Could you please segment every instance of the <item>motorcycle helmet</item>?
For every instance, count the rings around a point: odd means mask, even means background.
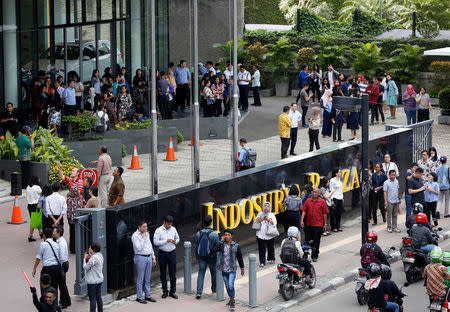
[[[292,226],[288,228],[287,232],[287,236],[289,237],[293,237],[297,238],[299,231],[297,227],[293,226]]]
[[[442,255],[442,264],[445,266],[450,266],[450,252],[443,252]]]
[[[371,277],[371,278],[375,278],[381,275],[382,273],[380,265],[376,263],[370,263],[368,267],[368,271]]]
[[[413,214],[416,215],[419,213],[422,213],[423,211],[423,205],[420,203],[415,203],[413,206]]]
[[[377,241],[377,235],[375,231],[372,230],[366,233],[366,242],[369,243],[376,243]]]
[[[437,262],[441,262],[442,258],[442,252],[441,248],[436,246],[437,247],[434,247],[430,254],[430,258],[432,262],[436,263]]]
[[[391,270],[389,266],[385,264],[381,264],[380,266],[381,270],[381,278],[385,280],[390,280],[392,276],[392,274]]]
[[[427,224],[427,216],[423,213],[418,213],[416,216],[416,223],[419,224]]]

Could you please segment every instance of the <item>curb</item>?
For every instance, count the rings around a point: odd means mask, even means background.
[[[277,305],[270,309],[271,312],[281,312],[297,304],[302,303],[319,295],[324,294],[333,290],[348,283],[353,282],[357,273],[359,268],[356,268],[321,285],[317,288],[312,289],[305,292],[301,293],[295,298],[285,302]],[[391,264],[401,260],[401,254],[398,250],[392,253]],[[440,241],[446,240],[450,238],[450,231],[446,231],[440,235]]]

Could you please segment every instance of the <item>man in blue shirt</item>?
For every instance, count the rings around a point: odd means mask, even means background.
[[[62,100],[64,103],[64,114],[67,115],[75,115],[76,113],[76,107],[75,86],[75,82],[72,80],[70,80],[67,88],[64,90]]]
[[[240,140],[240,144],[241,148],[239,153],[239,157],[238,161],[240,165],[239,171],[242,171],[250,168],[251,167],[247,167],[245,164],[247,157],[247,149],[248,149],[247,145],[247,141],[245,138],[241,138]]]
[[[198,65],[198,72],[201,79],[208,73],[208,71],[204,65],[203,63],[199,62]]]
[[[298,87],[301,89],[303,88],[304,84],[309,82],[309,76],[307,72],[308,71],[308,67],[305,63],[303,66],[302,64],[301,70],[298,77],[297,82]]]
[[[177,97],[176,95],[177,106],[179,106],[181,110],[187,109],[190,105],[190,83],[191,77],[190,70],[186,66],[186,60],[181,60],[179,65],[176,69],[174,73],[177,85]]]
[[[447,165],[447,157],[443,155],[440,159],[441,165],[436,169],[436,173],[438,176],[438,180],[440,191],[437,211],[444,212],[444,217],[446,218],[450,217],[449,210],[450,206],[450,194],[449,187],[450,189],[449,176],[449,169]]]
[[[388,174],[390,178],[383,183],[384,198],[384,202],[387,212],[387,230],[390,234],[392,232],[398,233],[401,231],[397,227],[397,219],[398,211],[401,195],[399,188],[399,184],[396,178],[396,170],[390,170]]]

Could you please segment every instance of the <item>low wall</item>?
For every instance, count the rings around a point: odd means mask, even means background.
[[[231,129],[228,124],[228,118],[224,117],[210,117],[206,118],[199,118],[199,136],[200,140],[215,139],[228,139],[231,133],[230,130]],[[181,119],[158,120],[158,125],[161,125],[163,127],[174,127],[178,129],[181,133],[186,141],[191,141],[192,135],[192,127],[191,122],[189,118],[185,118]]]
[[[105,145],[108,149],[108,153],[111,157],[113,166],[122,166],[122,145],[121,140],[113,139],[107,139],[105,140],[87,141],[83,141],[63,142],[64,145],[68,146],[68,149],[72,150],[72,156],[78,160],[84,167],[93,167],[90,162],[98,159],[99,155],[98,150],[101,145]]]
[[[132,155],[134,145],[136,145],[139,154],[149,154],[151,149],[151,133],[152,133],[150,129],[133,129],[135,130],[113,131],[108,131],[103,134],[104,139],[116,139],[121,141],[121,144],[124,144],[128,154]],[[169,145],[169,140],[171,136],[172,138],[175,152],[177,149],[177,127],[163,127],[158,129],[157,133],[158,151],[160,153],[167,152]]]
[[[136,231],[138,219],[146,218],[152,236],[156,228],[161,225],[164,217],[169,214],[174,217],[174,224],[181,238],[177,251],[178,263],[183,261],[182,241],[194,241],[194,236],[200,226],[201,217],[207,213],[213,213],[214,228],[234,227],[235,238],[241,245],[254,244],[255,234],[251,227],[252,219],[265,200],[272,202],[275,213],[282,212],[281,204],[284,198],[286,190],[290,185],[297,184],[304,185],[308,177],[331,176],[331,170],[338,168],[344,170],[345,197],[344,202],[346,209],[360,209],[361,203],[359,182],[361,170],[361,143],[352,141],[275,162],[237,173],[235,177],[230,175],[192,185],[127,203],[119,206],[106,208],[107,227],[108,277],[108,290],[130,289],[134,286],[135,274],[131,236]],[[393,161],[397,163],[400,172],[405,172],[411,163],[412,147],[412,129],[396,129],[371,138],[369,149],[369,159],[374,160],[377,154],[377,148],[391,155]],[[276,215],[282,221],[283,213]],[[404,185],[404,179],[399,179],[400,183]],[[316,175],[309,174],[316,171]]]
[[[21,168],[19,160],[0,160],[0,178],[7,181],[11,181],[11,174],[14,172],[21,172]],[[50,169],[50,164],[48,163],[34,162],[30,162],[31,176],[39,176],[41,183],[48,183],[48,173]]]

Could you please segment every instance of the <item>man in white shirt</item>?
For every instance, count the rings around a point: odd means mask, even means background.
[[[251,105],[254,106],[261,106],[260,93],[261,82],[260,81],[260,76],[259,65],[255,65],[257,64],[253,65],[253,70],[254,72],[252,78],[252,84],[254,103]]]
[[[136,266],[137,276],[136,283],[137,293],[137,297],[136,301],[142,304],[146,304],[148,302],[146,301],[155,302],[157,301],[151,297],[151,287],[150,283],[152,267],[156,267],[156,261],[155,256],[149,235],[147,224],[143,219],[138,222],[138,228],[131,238],[135,255],[134,258],[134,262]],[[145,293],[145,300],[142,295],[143,289]]]
[[[246,70],[244,65],[241,65],[237,80],[239,89],[240,97],[240,102],[242,110],[242,111],[246,112],[248,109],[248,103],[249,85],[251,80],[251,76],[249,72],[247,71]]]
[[[63,236],[64,232],[63,228],[61,226],[57,226],[57,227],[53,229],[53,237],[59,247],[59,252],[58,257],[63,270],[67,274],[69,268],[68,255],[68,251],[67,242]],[[64,307],[71,306],[71,300],[69,292],[67,287],[66,280],[65,276],[62,276],[59,284],[60,296],[60,304]]]
[[[389,154],[385,154],[384,157],[384,162],[382,165],[382,169],[387,176],[390,171],[391,170],[395,170],[397,178],[399,175],[399,171],[397,165],[393,162],[391,162],[391,158]]]
[[[338,72],[333,68],[332,64],[329,64],[328,67],[328,71],[326,73],[326,77],[328,80],[330,86],[332,87],[334,86],[334,82],[336,79],[337,81],[339,76],[339,72]]]
[[[335,232],[342,231],[341,226],[341,216],[343,209],[343,184],[341,178],[341,170],[337,169],[332,171],[332,177],[334,177],[330,180],[330,184],[329,186],[331,191],[335,190],[331,198],[334,206],[330,213],[330,222],[331,230]]]
[[[44,227],[52,228],[58,226],[64,227],[64,222],[63,218],[66,213],[67,209],[66,199],[58,193],[61,187],[59,183],[53,183],[51,187],[53,192],[51,195],[46,198],[46,207],[48,218],[46,218],[47,223]]]
[[[291,105],[291,108],[289,112],[289,119],[291,120],[292,126],[291,124],[290,137],[291,138],[290,145],[290,155],[296,155],[294,151],[296,144],[297,140],[298,126],[298,122],[302,119],[302,115],[298,112],[297,107],[297,105],[294,101]]]
[[[225,71],[224,69],[224,73],[228,83],[229,83],[231,75],[232,77],[233,75],[233,65],[231,65],[229,61],[227,61],[227,65]]]
[[[176,254],[175,249],[180,240],[177,230],[172,226],[173,222],[173,217],[169,215],[163,219],[163,225],[156,229],[153,241],[155,246],[159,247],[158,255],[160,271],[160,278],[163,291],[162,298],[167,298],[168,295],[174,299],[178,299],[176,292]],[[170,281],[170,292],[168,292],[166,271],[168,266]]]

